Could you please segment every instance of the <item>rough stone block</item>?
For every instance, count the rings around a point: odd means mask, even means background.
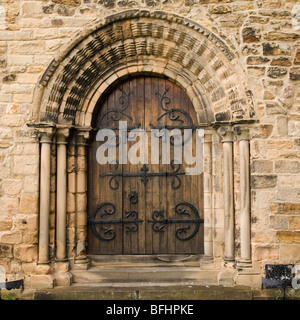
[[[272,141],[268,141],[268,147],[271,149],[279,149],[277,150],[286,149],[291,149],[292,147],[292,141],[288,140],[274,140]]]
[[[264,244],[270,244],[274,243],[275,239],[275,235],[273,230],[266,230],[258,229],[256,232],[256,230],[251,233],[252,238],[253,242]],[[264,225],[266,224],[265,222]]]
[[[13,220],[11,215],[1,214],[0,217],[0,231],[7,231],[11,229],[13,225]]]
[[[297,262],[300,255],[300,246],[296,244],[293,244],[289,245],[281,245],[280,248],[280,259],[283,260],[287,261],[289,263],[293,262]]]
[[[292,63],[290,59],[286,57],[282,57],[274,59],[273,59],[270,64],[272,66],[284,66],[288,67],[292,65]]]
[[[276,160],[275,163],[275,172],[280,173],[298,173],[300,170],[300,168],[299,161],[291,160]]]
[[[23,245],[21,244],[14,247],[14,257],[19,260],[25,262],[32,262],[37,260],[37,247],[32,245]]]
[[[289,217],[289,226],[290,230],[300,230],[300,217],[296,216],[292,216],[294,217]]]
[[[300,39],[300,34],[296,32],[280,32],[272,31],[265,34],[264,35],[264,39],[268,41],[291,41]]]
[[[298,67],[293,67],[295,68],[291,68],[290,71],[290,80],[292,80],[296,81],[300,80],[300,68]]]
[[[281,243],[300,244],[300,231],[277,231],[276,236],[277,241],[280,243]]]
[[[250,65],[259,65],[264,64],[270,61],[271,60],[265,57],[257,56],[249,56],[246,61],[247,64]]]
[[[12,245],[4,244],[0,244],[0,258],[11,258],[13,256],[12,251],[13,253],[12,247],[13,249]]]
[[[28,66],[33,64],[33,56],[31,55],[16,55],[12,54],[7,57],[7,64],[10,66]]]
[[[300,197],[300,188],[284,187],[279,186],[277,192],[277,197],[276,199],[280,201],[284,201],[291,202],[295,201],[295,199],[299,199]]]
[[[277,176],[275,175],[252,175],[251,178],[251,185],[253,189],[268,188],[275,187],[277,183]]]
[[[8,115],[6,116],[2,116],[0,120],[0,125],[8,127],[20,127],[24,125],[25,124],[25,120],[23,115]]]
[[[235,14],[227,14],[223,16],[220,17],[219,21],[222,27],[225,28],[239,28],[243,23],[245,19],[245,15],[243,14],[239,14],[233,13]]]
[[[260,42],[261,39],[260,28],[256,27],[245,27],[247,28],[243,28],[242,32],[243,42],[245,43]]]
[[[262,0],[262,7],[265,8],[273,9],[277,9],[281,7],[281,0]]]
[[[54,284],[53,277],[50,275],[32,275],[30,278],[30,286],[31,288],[40,289],[48,289],[53,288]]]
[[[260,288],[261,286],[261,275],[255,274],[251,274],[249,271],[249,274],[239,274],[235,279],[235,283],[236,285],[247,286],[254,288]]]
[[[39,189],[38,190],[39,181],[39,177],[37,176],[26,176],[24,179],[24,192],[29,193],[38,193]]]
[[[273,102],[267,102],[266,105],[266,114],[268,115],[281,114],[285,114],[286,112],[285,108],[281,105],[279,103],[275,102],[271,101]]]
[[[256,260],[262,261],[263,260],[278,259],[279,257],[279,248],[278,246],[270,245],[266,245],[262,246],[254,246],[253,251],[253,258]]]
[[[219,285],[228,286],[233,286],[234,284],[234,279],[237,272],[237,271],[233,269],[228,269],[230,270],[224,270],[219,273],[218,278],[218,283]]]
[[[38,198],[37,194],[23,193],[20,197],[20,202],[19,209],[20,213],[25,214],[34,214],[38,212]]]
[[[22,240],[22,233],[19,231],[11,231],[11,232],[3,234],[1,237],[1,242],[5,244],[20,244]]]
[[[291,55],[291,47],[289,44],[283,43],[269,42],[267,42],[262,44],[263,46],[263,54],[266,55],[275,55],[273,56],[282,55]]]
[[[29,175],[36,175],[38,172],[39,163],[38,162],[39,160],[37,156],[30,155],[24,156],[26,155],[22,155],[18,156],[14,156],[13,164],[14,166],[14,173],[16,174]]]
[[[251,170],[251,172],[256,173],[272,173],[273,171],[273,161],[267,160],[253,160]]]
[[[285,76],[287,73],[287,69],[283,67],[270,67],[267,72],[267,75],[272,78],[279,78]]]
[[[270,228],[273,229],[282,229],[280,230],[288,229],[289,225],[289,222],[288,217],[276,216],[270,216],[269,225]]]
[[[13,214],[18,213],[18,200],[16,197],[12,197],[4,196],[0,198],[0,213],[11,213]]]
[[[265,139],[269,137],[271,134],[273,130],[273,125],[267,124],[263,124],[254,128],[252,135],[253,138],[261,138]]]
[[[300,63],[300,49],[297,49],[297,51],[295,55],[294,62],[295,65],[299,65]]]
[[[248,72],[249,75],[259,77],[264,75],[265,73],[265,67],[252,66],[247,68]]]
[[[20,192],[23,184],[22,180],[18,179],[7,179],[2,181],[2,187],[4,194],[12,196],[18,195]]]
[[[72,284],[73,280],[72,274],[69,272],[59,272],[55,274],[55,285],[60,286],[70,286]]]
[[[217,5],[215,6],[216,5],[212,6],[209,10],[210,13],[215,14],[226,14],[232,12],[232,9],[230,5]]]
[[[288,120],[287,116],[283,115],[281,116],[277,116],[276,119],[276,123],[277,135],[281,137],[286,136],[288,133]]]

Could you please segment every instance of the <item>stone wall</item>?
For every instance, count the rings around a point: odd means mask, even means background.
[[[246,75],[255,100],[255,116],[260,121],[252,125],[250,149],[251,155],[251,188],[252,256],[255,272],[263,273],[264,263],[300,263],[300,257],[300,68],[300,7],[296,0],[257,0],[253,1],[215,0],[99,0],[56,0],[50,1],[0,0],[0,265],[5,266],[8,278],[13,279],[25,276],[26,282],[32,274],[48,274],[51,268],[37,265],[38,249],[39,146],[36,131],[25,124],[33,119],[34,90],[52,60],[57,57],[64,46],[78,38],[86,28],[114,13],[136,8],[169,12],[189,19],[205,27],[225,42],[233,51]],[[53,158],[51,170],[50,245],[54,249],[55,207],[55,158]],[[236,251],[239,256],[239,193],[236,193]],[[68,229],[70,256],[74,250],[74,231],[71,223]],[[72,220],[74,208],[68,208]],[[68,194],[69,200],[74,196],[71,190]],[[237,186],[239,182],[237,174],[234,181]],[[218,246],[218,256],[223,254]],[[234,166],[238,173],[238,162]]]

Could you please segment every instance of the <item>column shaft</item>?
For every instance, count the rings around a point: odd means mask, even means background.
[[[205,133],[204,138],[204,169],[203,173],[204,195],[204,260],[208,261],[213,259],[213,229],[212,222],[213,224],[212,209],[212,134]]]
[[[39,263],[44,264],[49,263],[49,221],[50,199],[50,167],[51,145],[51,139],[42,137],[41,142],[41,152],[40,175],[40,209],[39,232]]]
[[[85,269],[89,268],[89,261],[87,257],[86,251],[87,229],[87,150],[87,146],[86,142],[89,136],[89,131],[79,131],[77,134],[76,149],[77,147],[76,170],[76,239],[76,249],[75,268],[80,269]]]
[[[223,142],[224,160],[224,195],[225,225],[224,224],[225,230],[225,260],[230,261],[234,261],[234,214],[233,191],[233,154],[232,156],[233,151],[232,142]]]
[[[241,228],[241,258],[249,261],[251,257],[250,250],[250,200],[249,193],[250,195],[249,184],[249,142],[244,140],[239,142],[240,148],[240,166],[241,170],[240,174],[241,180],[240,178],[241,198],[241,214],[240,218]]]
[[[240,213],[240,224],[241,258],[238,265],[248,267],[251,263],[251,232],[250,209],[250,173],[249,166],[250,162],[249,141],[249,129],[241,127],[236,127],[235,130],[237,137],[239,141],[240,165],[240,200],[241,204]]]
[[[66,200],[67,192],[67,177],[66,173],[67,157],[67,152],[66,139],[67,135],[58,134],[57,137],[57,190],[56,197],[57,195],[56,221],[56,257],[58,261],[65,261],[67,257],[66,250],[67,243],[66,242],[66,206],[67,198]]]
[[[235,260],[234,235],[234,200],[233,177],[233,133],[231,128],[222,127],[218,130],[222,138],[223,148],[223,154],[224,176],[224,186],[223,190],[224,194],[224,239],[225,243],[224,258],[225,261],[232,262]]]

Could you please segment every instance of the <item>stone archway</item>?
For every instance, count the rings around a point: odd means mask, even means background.
[[[35,116],[40,121],[52,121],[56,123],[71,123],[82,126],[88,126],[90,121],[88,115],[93,107],[91,105],[111,83],[125,75],[143,72],[163,74],[176,82],[186,90],[199,115],[199,122],[205,126],[217,122],[225,123],[252,119],[254,115],[251,91],[247,87],[247,82],[242,69],[237,62],[235,55],[228,45],[217,37],[210,31],[194,22],[185,18],[161,12],[152,12],[144,10],[130,10],[107,17],[104,22],[94,23],[90,30],[62,51],[61,55],[52,61],[42,77],[39,85],[41,93],[37,95]]]
[[[234,53],[226,44],[210,31],[194,22],[176,15],[142,10],[131,10],[110,16],[103,21],[96,23],[62,51],[61,55],[52,61],[42,77],[36,89],[34,108],[34,122],[30,125],[37,127],[41,138],[41,160],[39,264],[49,264],[49,255],[50,145],[54,136],[57,146],[57,174],[56,195],[57,199],[56,220],[56,258],[58,263],[65,263],[68,259],[66,238],[67,228],[66,222],[67,192],[71,195],[67,199],[73,199],[75,221],[74,252],[75,264],[79,268],[88,268],[88,262],[86,254],[86,173],[87,169],[86,151],[93,114],[98,100],[109,86],[129,75],[146,74],[165,76],[181,87],[187,94],[196,110],[199,126],[205,128],[204,141],[204,155],[207,160],[204,169],[204,255],[207,261],[213,261],[214,253],[214,233],[216,229],[214,225],[213,182],[214,176],[219,175],[220,180],[224,179],[223,189],[217,192],[223,195],[224,203],[221,207],[224,217],[223,239],[224,245],[224,261],[235,261],[234,235],[233,139],[238,136],[240,149],[241,177],[241,230],[242,264],[247,265],[251,262],[250,228],[249,138],[247,125],[255,119],[252,93],[247,86],[247,81]],[[218,144],[223,153],[224,174],[220,172],[213,172],[214,145]],[[70,282],[70,277],[57,275],[58,283],[64,284]],[[74,170],[68,172],[67,161],[73,163]]]

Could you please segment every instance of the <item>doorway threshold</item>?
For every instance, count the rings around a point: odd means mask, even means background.
[[[91,266],[100,267],[138,267],[136,266],[145,267],[183,267],[199,267],[202,254],[178,254],[174,255],[170,254],[156,254],[152,255],[88,255],[91,261]]]

